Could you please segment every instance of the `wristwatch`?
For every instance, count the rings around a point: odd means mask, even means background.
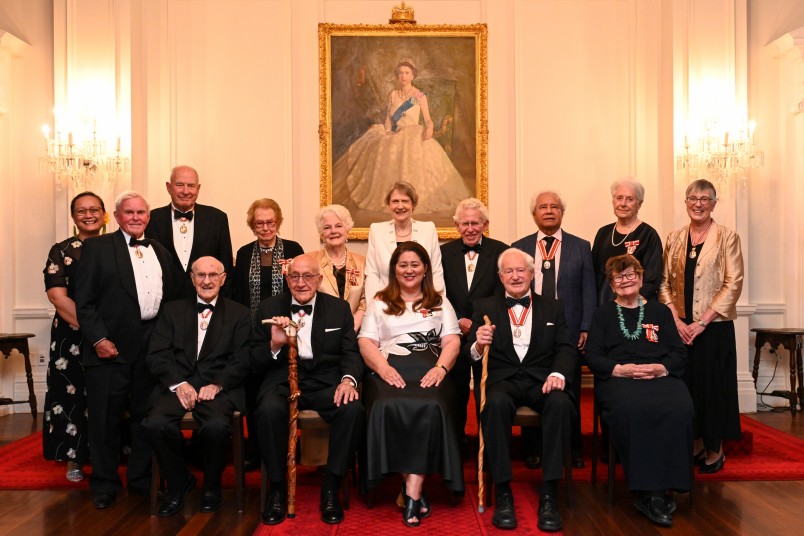
[[[699,325],[703,328],[706,328],[707,326],[707,324],[702,321],[704,320],[698,320],[697,323]]]
[[[352,379],[348,378],[344,378],[341,383],[347,382],[354,388],[358,387],[357,386],[355,382]]]

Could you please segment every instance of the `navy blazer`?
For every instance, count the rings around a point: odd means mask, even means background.
[[[532,323],[531,338],[527,354],[521,362],[514,348],[510,321],[504,295],[494,296],[479,301],[475,304],[472,327],[464,346],[464,352],[469,354],[471,347],[475,342],[477,329],[484,324],[484,315],[488,316],[492,324],[496,326],[489,352],[487,386],[515,375],[521,370],[533,378],[540,387],[551,373],[558,372],[565,377],[567,384],[571,384],[574,377],[573,373],[577,357],[576,345],[577,341],[571,341],[562,306],[559,301],[533,294],[532,309],[530,314]],[[566,392],[571,393],[570,388],[565,388]]]
[[[449,242],[441,246],[442,262],[447,298],[454,308],[458,319],[465,318],[472,319],[473,305],[476,300],[497,294],[503,294],[503,287],[497,271],[497,260],[500,254],[510,247],[506,243],[483,236],[470,289],[467,285],[465,255],[462,249],[463,243],[461,238]]]
[[[359,382],[364,372],[364,364],[357,345],[353,317],[348,302],[321,292],[317,292],[313,311],[311,341],[313,359],[298,360],[298,371],[299,387],[302,392],[309,391],[314,392],[340,383],[344,375],[350,375]],[[259,392],[262,393],[278,390],[284,392],[288,392],[288,345],[281,349],[275,361],[270,352],[271,324],[261,324],[261,320],[278,316],[291,317],[291,292],[286,292],[261,301],[259,305],[255,333],[255,345],[253,351],[253,364],[259,370],[268,369]]]
[[[188,276],[184,282],[182,296],[188,298],[195,297],[196,293],[189,276],[192,263],[199,258],[206,256],[213,256],[222,263],[228,276],[221,291],[221,296],[230,297],[234,278],[232,273],[233,261],[232,246],[227,214],[218,209],[207,205],[196,204],[194,208],[194,227],[193,242],[186,272]],[[145,232],[145,236],[159,241],[170,253],[179,271],[184,271],[175,248],[173,240],[173,207],[169,205],[151,210],[150,220]]]
[[[84,335],[83,354],[83,365],[90,366],[112,362],[127,363],[134,361],[140,353],[142,323],[134,273],[128,246],[120,229],[114,232],[85,240],[82,246],[81,266],[76,279],[76,311],[78,320]],[[150,247],[153,247],[162,269],[162,304],[179,297],[180,288],[179,277],[168,251],[159,242],[152,242]],[[113,359],[99,359],[93,345],[104,338],[109,339],[118,349],[119,355]]]
[[[168,393],[171,386],[187,381],[196,389],[211,384],[221,385],[239,411],[245,411],[245,396],[242,383],[251,370],[250,363],[252,339],[251,318],[249,309],[229,299],[218,297],[201,349],[198,353],[198,312],[196,307],[197,299],[183,299],[166,304],[152,333],[146,362],[158,384],[153,395]]]
[[[591,247],[589,242],[562,230],[562,237],[558,278],[556,283],[557,295],[563,305],[571,340],[577,344],[581,331],[588,332],[591,326],[592,318],[597,306],[596,285]],[[533,256],[536,249],[536,232],[514,242],[513,246]],[[540,268],[537,262],[536,270]]]

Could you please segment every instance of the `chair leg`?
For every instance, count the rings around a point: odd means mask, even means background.
[[[261,472],[260,511],[261,515],[265,510],[265,505],[267,493],[267,479],[268,479],[266,466],[264,460],[261,463]]]
[[[616,467],[616,452],[614,446],[612,434],[609,432],[609,440],[608,448],[609,452],[608,471],[608,502],[611,507],[614,502],[614,482]]]
[[[343,508],[347,510],[350,508],[350,494],[349,473],[348,469],[346,474],[342,480],[341,486],[343,497]]]
[[[233,420],[232,427],[234,440],[233,441],[233,455],[235,482],[236,501],[238,513],[244,513],[245,478],[244,465],[244,447],[243,434],[242,417],[239,413],[233,416]]]
[[[574,494],[572,478],[572,472],[571,449],[568,444],[564,454],[564,468],[566,488],[568,507],[572,507],[574,500]]]
[[[158,493],[161,479],[160,474],[160,470],[156,454],[152,454],[152,470],[150,496],[150,516],[157,516],[157,507]]]
[[[597,467],[599,452],[599,417],[596,398],[593,395],[593,423],[592,438],[593,448],[591,466],[591,481],[592,485],[596,485],[597,475]]]

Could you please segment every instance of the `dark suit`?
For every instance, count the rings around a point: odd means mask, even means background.
[[[526,405],[541,413],[544,439],[543,452],[544,481],[558,480],[563,474],[563,446],[569,447],[571,418],[574,413],[571,394],[567,393],[576,359],[575,345],[571,341],[561,305],[557,300],[543,298],[534,294],[530,318],[532,323],[530,344],[527,353],[521,362],[514,348],[508,312],[503,296],[495,296],[478,301],[474,306],[473,326],[466,343],[467,351],[475,342],[477,328],[484,323],[483,316],[487,315],[496,328],[488,357],[488,376],[486,384],[486,403],[481,419],[490,468],[495,484],[511,481],[510,449],[511,427],[517,407]],[[566,390],[542,394],[541,387],[552,372],[563,374],[567,381]]]
[[[150,220],[145,232],[145,236],[159,241],[170,253],[179,271],[185,271],[187,275],[182,288],[182,297],[192,298],[196,294],[189,276],[193,262],[199,258],[206,256],[212,256],[224,264],[225,272],[229,274],[220,294],[225,297],[231,297],[233,259],[231,239],[227,214],[214,207],[199,204],[195,204],[193,222],[194,227],[193,236],[193,242],[186,271],[183,269],[174,245],[173,236],[173,206],[169,203],[167,206],[154,209],[151,213]]]
[[[571,340],[577,345],[581,332],[589,332],[593,315],[597,307],[596,285],[591,246],[589,242],[566,232],[562,228],[562,240],[560,246],[560,260],[556,285],[557,295],[563,306]],[[572,439],[573,457],[581,457],[580,401],[581,379],[581,363],[580,354],[572,377],[572,388],[575,399],[577,416],[573,421]],[[531,255],[536,252],[536,232],[514,242],[513,246]],[[537,270],[540,264],[537,257]]]
[[[150,448],[141,428],[141,422],[147,410],[147,399],[153,387],[153,381],[145,361],[148,343],[155,320],[143,321],[138,300],[136,282],[128,247],[122,230],[86,240],[83,245],[81,266],[76,283],[76,310],[79,323],[84,333],[83,362],[85,368],[90,452],[93,470],[90,486],[94,493],[116,493],[122,486],[117,472],[120,443],[120,424],[124,411],[129,410],[131,416],[132,442],[127,471],[129,489],[148,489],[150,484]],[[180,274],[176,273],[169,252],[157,242],[151,243],[162,270],[162,303],[176,297]],[[101,359],[97,356],[94,345],[104,338],[114,343],[119,353],[115,358]]]
[[[209,384],[221,385],[223,389],[213,400],[198,402],[192,411],[194,419],[200,423],[198,439],[204,450],[204,491],[219,491],[221,474],[225,465],[226,443],[231,434],[231,416],[235,410],[245,411],[245,399],[242,382],[250,371],[251,319],[248,309],[233,301],[219,297],[210,319],[209,326],[199,353],[197,348],[199,331],[196,299],[179,300],[166,304],[154,329],[147,358],[148,367],[159,385],[152,393],[150,411],[143,425],[148,433],[171,493],[182,489],[188,475],[182,454],[183,439],[179,430],[179,423],[186,411],[171,387],[187,381],[196,391]]]
[[[447,298],[454,308],[458,319],[464,318],[473,319],[473,304],[479,299],[503,293],[503,287],[497,271],[497,259],[502,252],[509,248],[507,244],[484,236],[481,240],[481,249],[478,253],[471,288],[467,286],[467,275],[463,242],[461,238],[449,242],[441,246],[442,262]],[[466,420],[466,411],[469,395],[470,375],[474,369],[475,392],[479,394],[480,368],[479,363],[474,363],[466,352],[462,351],[450,373],[454,376],[459,387],[460,407],[457,412],[456,419],[460,428],[458,435],[462,436]],[[476,410],[479,414],[479,397],[476,397]]]
[[[312,319],[311,343],[313,358],[298,360],[298,377],[300,392],[299,409],[315,409],[331,427],[329,441],[328,470],[339,477],[345,475],[350,455],[355,451],[365,426],[364,408],[361,401],[355,401],[336,407],[333,401],[335,390],[346,374],[360,382],[364,369],[363,361],[359,353],[349,304],[344,300],[319,292],[316,296]],[[285,479],[288,432],[288,346],[283,347],[275,360],[270,353],[271,325],[261,325],[257,328],[254,361],[258,369],[267,369],[259,394],[256,416],[260,450],[272,483]],[[275,316],[291,316],[291,294],[287,292],[270,298],[261,302],[258,311],[258,321]]]

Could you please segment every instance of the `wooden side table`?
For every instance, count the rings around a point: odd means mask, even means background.
[[[37,416],[37,404],[33,381],[32,372],[28,342],[28,338],[34,337],[34,334],[28,333],[22,333],[10,334],[0,333],[0,355],[7,359],[15,353],[21,354],[24,360],[29,396],[27,401],[15,401],[9,398],[0,398],[0,406],[5,405],[29,403],[34,422]]]
[[[752,375],[756,387],[761,350],[765,343],[769,344],[772,350],[777,349],[782,346],[790,352],[789,368],[790,372],[790,391],[775,391],[765,395],[785,398],[789,400],[792,416],[797,413],[797,399],[800,403],[804,398],[804,368],[802,364],[802,346],[804,346],[804,329],[789,328],[775,329],[754,328],[750,331],[756,332],[755,353]]]

